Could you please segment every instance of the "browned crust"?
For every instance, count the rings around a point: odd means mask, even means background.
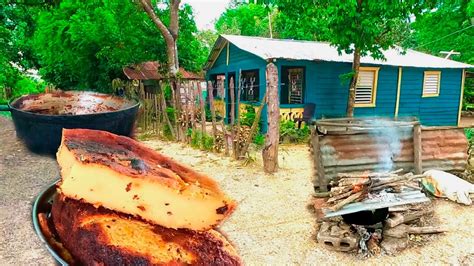
[[[129,216],[108,210],[101,207],[97,209],[89,204],[66,198],[61,195],[55,198],[52,209],[52,216],[56,231],[64,245],[73,255],[75,259],[86,265],[151,265],[150,258],[139,255],[132,250],[124,249],[114,246],[113,243],[106,245],[97,240],[104,236],[98,224],[93,224],[83,228],[80,224],[82,220],[93,215],[112,215],[120,219],[136,219]],[[199,232],[183,229],[175,230],[153,225],[153,231],[164,240],[168,242],[173,242],[177,244],[187,251],[193,254],[196,258],[193,264],[200,265],[241,265],[241,262],[233,249],[223,236],[214,231]],[[180,265],[184,263],[179,261],[165,263],[169,265]]]
[[[63,144],[74,154],[77,160],[85,164],[92,163],[103,165],[119,173],[129,176],[139,178],[149,178],[154,179],[172,188],[179,189],[186,187],[184,183],[194,183],[213,192],[217,195],[223,194],[215,181],[203,174],[197,172],[192,169],[161,154],[130,138],[113,134],[108,132],[88,129],[63,129]]]

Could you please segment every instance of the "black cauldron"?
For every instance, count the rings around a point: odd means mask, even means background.
[[[57,151],[61,141],[62,129],[82,128],[108,131],[115,134],[129,136],[133,133],[134,125],[139,106],[138,102],[111,95],[93,92],[79,91],[56,92],[26,95],[12,101],[6,106],[0,106],[0,111],[10,111],[12,116],[17,135],[26,145],[28,149],[36,153],[54,155]]]

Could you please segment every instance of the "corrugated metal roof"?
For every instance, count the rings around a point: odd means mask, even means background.
[[[148,61],[142,63],[123,68],[123,72],[129,79],[144,80],[160,80],[164,78],[159,72],[160,64],[158,61]],[[188,71],[182,68],[179,69],[183,79],[193,79],[200,80],[205,78],[200,74]]]
[[[353,60],[353,55],[344,53],[340,55],[335,47],[326,42],[304,41],[277,39],[232,35],[221,35],[218,39],[214,48],[205,67],[206,70],[211,67],[217,57],[221,47],[224,43],[223,39],[233,44],[239,48],[255,55],[265,60],[274,58],[277,59],[303,60],[319,61],[342,62],[351,63]],[[394,49],[390,49],[383,52],[386,59],[385,61],[380,60],[376,60],[369,56],[365,56],[361,58],[361,64],[373,64],[398,66],[433,68],[472,68],[474,66],[467,64],[435,56],[409,49],[405,50],[405,54],[401,54],[401,50]]]

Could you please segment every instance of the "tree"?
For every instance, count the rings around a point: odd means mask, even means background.
[[[430,53],[434,55],[441,56],[440,52],[453,50],[460,53],[460,55],[454,55],[449,58],[474,65],[474,22],[472,19],[474,16],[474,1],[464,0],[445,0],[439,2],[434,10],[425,13],[417,17],[411,25],[413,32],[410,44],[415,49]],[[474,103],[474,93],[473,86],[468,84],[469,80],[466,80],[464,99],[464,103]]]
[[[218,34],[228,34],[252,36],[270,37],[271,33],[268,20],[277,15],[277,9],[273,7],[270,11],[265,5],[251,3],[249,4],[242,3],[240,4],[235,4],[235,7],[230,6],[218,19],[215,24],[215,28]]]
[[[366,0],[344,1],[320,0],[313,0],[313,6],[308,6],[307,1],[301,0],[281,0],[279,6],[284,5],[298,7],[304,5],[309,9],[305,13],[310,14],[314,23],[313,27],[319,30],[321,36],[330,41],[332,45],[336,46],[339,52],[353,53],[353,60],[348,102],[347,103],[346,115],[352,118],[354,109],[355,95],[355,91],[360,63],[360,57],[369,55],[376,59],[385,59],[382,51],[394,47],[398,44],[401,44],[408,32],[408,23],[411,16],[419,14],[424,10],[432,5],[431,0],[423,1],[412,0],[398,1],[386,1]],[[298,20],[308,18],[308,15],[304,15],[294,12],[287,12],[286,15],[290,19]]]
[[[127,65],[152,60],[167,62],[166,47],[163,37],[157,33],[156,28],[139,5],[127,0],[118,0],[108,1],[102,0],[86,1],[64,0],[58,5],[41,11],[37,19],[33,40],[35,53],[38,57],[40,66],[40,73],[45,80],[64,89],[87,89],[107,91],[111,89],[111,81],[117,77],[125,78],[121,69]],[[194,36],[197,32],[191,7],[185,4],[179,11],[180,36],[177,45],[180,52],[179,57],[183,67],[191,71],[199,71],[206,56],[206,51]],[[168,9],[156,10],[165,23],[170,19]]]
[[[149,17],[158,29],[165,40],[166,46],[168,64],[170,77],[175,79],[179,70],[179,64],[177,43],[179,31],[179,16],[178,16],[180,0],[170,0],[169,5],[169,13],[170,15],[169,26],[167,27],[160,18],[159,14],[155,13],[155,11],[152,6],[151,0],[140,0],[141,5]]]

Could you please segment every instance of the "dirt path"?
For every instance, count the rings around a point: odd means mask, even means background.
[[[469,259],[474,264],[474,246],[471,241],[474,237],[474,206],[467,207],[443,200],[436,200],[435,205],[436,214],[450,231],[429,245],[409,249],[396,256],[383,256],[362,261],[349,254],[330,252],[315,242],[313,235],[314,219],[306,207],[313,191],[311,183],[312,168],[307,147],[303,145],[295,146],[283,146],[280,159],[281,169],[276,175],[267,175],[262,172],[261,160],[249,167],[244,167],[239,163],[222,156],[199,151],[180,144],[153,140],[144,142],[149,146],[215,178],[220,183],[224,190],[239,202],[238,210],[220,228],[237,247],[246,265],[312,265],[316,263],[326,265],[346,264],[351,265],[363,263],[384,265],[443,264],[458,264]]]
[[[316,243],[313,236],[314,218],[306,208],[307,203],[313,190],[311,183],[311,166],[306,146],[282,146],[280,164],[282,169],[276,175],[264,175],[260,160],[253,165],[244,167],[239,163],[222,156],[203,152],[175,143],[156,141],[145,141],[146,144],[215,178],[229,194],[239,202],[239,207],[230,219],[224,223],[221,229],[237,247],[246,265],[333,265],[342,264],[352,265],[364,263],[371,264],[411,265],[416,264],[458,264],[466,258],[471,258],[470,265],[474,265],[474,246],[471,241],[474,237],[474,207],[466,207],[442,200],[436,200],[436,214],[451,231],[429,245],[410,249],[394,257],[385,256],[361,261],[350,255],[328,251]],[[45,188],[58,177],[56,162],[53,158],[30,154],[16,137],[11,120],[0,117],[0,265],[53,265],[53,260],[34,232],[31,221],[31,204],[40,191]]]

